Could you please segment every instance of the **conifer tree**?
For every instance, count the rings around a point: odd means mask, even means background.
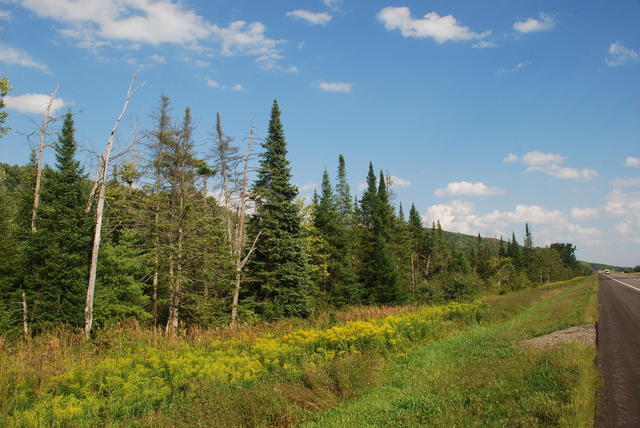
[[[367,179],[368,186],[361,198],[362,235],[361,240],[362,249],[360,278],[364,288],[365,300],[370,303],[381,303],[392,304],[399,303],[402,299],[401,290],[399,284],[397,271],[389,245],[390,230],[393,217],[386,186],[386,181],[382,171],[378,184],[371,162]]]
[[[337,204],[338,211],[345,220],[351,221],[351,217],[353,214],[353,207],[351,199],[350,188],[347,179],[346,165],[345,160],[342,154],[340,153],[338,161],[336,192]]]
[[[27,251],[26,264],[30,271],[27,279],[28,295],[32,309],[30,315],[36,327],[42,328],[52,324],[63,323],[76,326],[83,324],[83,311],[85,282],[88,272],[88,260],[91,242],[91,224],[84,212],[87,194],[83,170],[75,159],[77,147],[74,135],[74,125],[72,112],[65,113],[62,129],[55,147],[56,157],[56,168],[46,174],[42,192],[42,199],[37,219],[37,232],[33,233]]]
[[[310,285],[307,262],[301,231],[301,218],[298,206],[295,202],[298,192],[296,187],[290,183],[291,177],[284,132],[280,117],[281,112],[275,99],[271,111],[268,135],[263,144],[264,151],[261,155],[259,171],[252,191],[257,213],[251,220],[252,236],[257,238],[254,256],[251,260],[251,271],[255,279],[253,294],[262,306],[262,311],[269,316],[296,316],[305,317],[311,315]]]

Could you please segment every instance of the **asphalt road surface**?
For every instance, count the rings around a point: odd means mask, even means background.
[[[602,382],[598,394],[598,405],[596,419],[596,428],[619,427],[640,427],[640,278],[613,273],[609,275],[600,274],[599,309],[599,317],[597,325],[597,362],[602,378]]]

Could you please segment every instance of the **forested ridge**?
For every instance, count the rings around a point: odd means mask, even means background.
[[[210,141],[194,141],[190,108],[174,114],[169,97],[163,95],[152,113],[154,128],[146,131],[134,150],[119,156],[109,168],[106,183],[89,176],[77,159],[78,146],[73,112],[66,112],[49,150],[55,151],[55,164],[43,168],[38,205],[34,204],[38,165],[35,151],[27,165],[15,166],[0,163],[0,329],[6,337],[31,336],[58,327],[80,328],[86,326],[87,290],[100,186],[104,185],[105,193],[97,265],[92,318],[94,330],[130,322],[163,329],[169,336],[183,328],[269,321],[289,317],[305,317],[354,305],[392,305],[470,300],[485,292],[506,292],[579,275],[590,269],[575,259],[575,247],[569,243],[556,243],[545,248],[535,247],[531,227],[524,223],[521,244],[515,234],[500,240],[446,233],[438,222],[424,225],[416,207],[397,204],[388,177],[379,166],[369,165],[365,190],[357,197],[350,188],[347,160],[338,154],[335,170],[317,171],[322,181],[309,204],[302,200],[292,180],[283,121],[277,100],[273,102],[267,135],[261,140],[251,131],[248,138],[238,141],[225,134],[220,114],[216,115]]]

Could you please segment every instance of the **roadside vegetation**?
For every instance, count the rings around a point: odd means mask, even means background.
[[[595,280],[587,278],[487,298],[485,302],[406,308],[360,308],[297,324],[281,323],[265,328],[246,328],[242,333],[227,329],[192,332],[176,339],[135,328],[106,330],[89,344],[76,334],[62,332],[12,346],[6,345],[0,354],[0,425],[13,426],[289,426],[309,419],[321,426],[355,426],[386,425],[396,420],[404,426],[417,426],[424,423],[445,426],[475,422],[497,426],[510,421],[520,425],[558,425],[564,421],[573,426],[585,426],[593,413],[595,384],[594,350],[578,345],[565,345],[552,350],[526,350],[515,344],[518,340],[574,325],[594,321]]]

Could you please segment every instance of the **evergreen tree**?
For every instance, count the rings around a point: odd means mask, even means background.
[[[91,224],[84,212],[87,196],[84,173],[78,161],[74,159],[77,147],[74,135],[73,113],[69,112],[65,115],[61,133],[55,146],[56,158],[56,169],[47,173],[43,184],[41,205],[39,209],[37,232],[33,233],[30,240],[25,262],[29,270],[27,279],[28,297],[31,309],[30,316],[36,329],[52,324],[65,323],[76,326],[83,324],[84,291],[88,274],[88,261],[91,242]]]
[[[364,287],[365,299],[370,303],[397,304],[403,299],[399,283],[397,270],[389,246],[389,242],[392,220],[392,209],[389,202],[385,178],[381,171],[379,183],[376,183],[376,178],[371,162],[367,179],[368,186],[361,199],[362,225],[363,232],[361,240],[362,244],[361,281]]]
[[[534,269],[534,263],[533,240],[532,235],[528,223],[525,223],[525,230],[524,243],[522,251],[522,256],[524,268],[526,269],[531,279],[535,276]]]
[[[350,223],[351,223],[351,217],[353,214],[353,207],[351,199],[350,188],[347,179],[346,165],[345,160],[342,154],[340,154],[338,161],[336,192],[337,204],[338,211],[342,217]]]
[[[257,178],[252,192],[256,207],[256,213],[251,222],[253,239],[259,234],[254,255],[251,260],[251,271],[255,279],[253,294],[260,303],[265,314],[271,316],[300,316],[305,317],[311,314],[310,285],[306,256],[301,231],[301,221],[299,208],[295,201],[298,194],[296,186],[290,184],[291,176],[283,127],[280,118],[280,111],[277,101],[273,102],[268,134],[263,146]]]
[[[520,245],[518,243],[516,238],[515,233],[512,233],[512,238],[508,245],[507,250],[507,256],[511,258],[513,262],[514,267],[518,270],[522,270],[522,258]]]

